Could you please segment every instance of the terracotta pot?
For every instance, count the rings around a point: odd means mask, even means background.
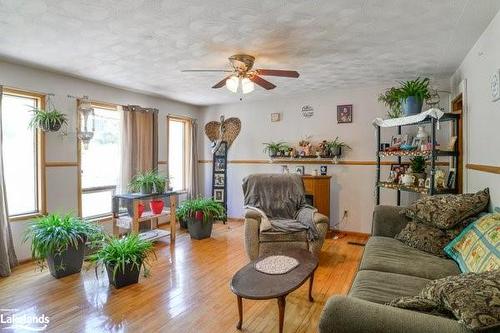
[[[145,209],[145,207],[143,203],[139,203],[138,206],[138,217],[140,218],[142,215]]]
[[[199,221],[203,221],[204,217],[204,213],[201,211],[196,211],[195,214],[194,219],[195,217],[195,220]]]
[[[151,200],[150,203],[150,207],[154,215],[160,214],[163,210],[164,206],[164,204],[163,200],[158,200]]]

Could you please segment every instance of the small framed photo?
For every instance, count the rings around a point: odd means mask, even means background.
[[[351,104],[349,105],[337,105],[337,122],[340,123],[352,123],[353,117],[353,105]]]
[[[392,182],[399,183],[400,177],[406,173],[409,167],[409,164],[404,163],[406,164],[391,164],[391,168],[389,177],[388,181]]]
[[[271,122],[279,122],[281,120],[281,116],[280,113],[271,113]]]
[[[296,173],[302,175],[304,175],[305,169],[305,167],[303,166],[297,166],[296,169]]]
[[[215,189],[214,192],[214,201],[219,202],[224,202],[224,189]]]
[[[411,144],[413,146],[411,147],[416,147],[418,151],[419,150],[420,150],[423,143],[421,138],[414,137]]]
[[[391,141],[390,146],[393,147],[398,147],[402,145],[403,143],[403,135],[397,134],[399,135],[394,135],[391,137]]]
[[[455,151],[456,143],[458,138],[456,137],[458,136],[452,136],[449,141],[448,145],[440,149],[440,150],[444,151],[448,151],[451,152]]]
[[[450,189],[455,189],[456,175],[456,170],[452,168],[449,171],[447,182],[447,188]]]
[[[214,174],[214,186],[224,186],[225,184],[225,176],[222,172],[221,174]]]
[[[320,175],[324,176],[327,175],[327,166],[325,165],[321,165],[320,168]]]
[[[215,164],[215,171],[224,171],[225,169],[225,164],[224,166],[225,159],[220,157],[216,157]]]

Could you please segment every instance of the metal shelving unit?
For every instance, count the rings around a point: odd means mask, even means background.
[[[377,156],[376,179],[376,204],[380,205],[380,188],[392,189],[397,191],[397,205],[401,205],[401,191],[406,191],[430,195],[450,193],[458,193],[458,188],[455,183],[454,189],[435,189],[434,178],[436,171],[436,166],[437,158],[441,156],[447,156],[453,158],[453,164],[456,168],[458,165],[459,151],[445,151],[436,149],[436,134],[438,121],[441,123],[446,122],[453,122],[453,133],[458,136],[459,134],[459,124],[460,114],[454,113],[445,113],[439,120],[433,117],[428,117],[421,121],[397,126],[397,134],[402,135],[402,126],[419,126],[431,124],[431,136],[430,141],[432,144],[432,149],[428,151],[395,151],[391,152],[385,151],[380,151],[381,137],[381,127],[376,125],[377,137]],[[416,157],[414,156],[421,156],[429,158],[430,162],[430,188],[414,186],[409,186],[381,181],[381,159],[384,157],[397,157],[397,163],[402,164],[402,158]]]

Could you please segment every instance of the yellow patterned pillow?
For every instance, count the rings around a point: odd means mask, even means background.
[[[457,262],[462,272],[474,272],[478,273],[498,269],[500,268],[500,213],[494,213],[483,216],[463,230],[462,233],[447,245],[444,250],[449,256]]]

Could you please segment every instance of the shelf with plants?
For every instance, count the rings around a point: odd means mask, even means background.
[[[377,138],[376,205],[380,204],[380,188],[397,190],[397,205],[401,204],[401,191],[406,191],[430,195],[449,193],[458,193],[459,187],[456,181],[457,177],[456,172],[460,170],[459,165],[460,151],[456,145],[457,140],[458,142],[460,114],[454,113],[444,113],[438,109],[439,99],[437,92],[429,87],[429,79],[418,79],[399,83],[400,87],[392,87],[379,96],[379,101],[384,103],[389,108],[388,115],[390,120],[375,119],[374,124],[376,128]],[[414,141],[402,140],[398,143],[391,140],[390,148],[382,150],[381,143],[381,130],[387,128],[397,128],[397,137],[406,137],[401,135],[403,126],[415,126],[419,128]],[[440,149],[435,138],[441,122],[452,122],[450,144],[446,149]],[[385,157],[396,157],[396,161],[387,181],[381,181],[381,159]],[[450,157],[448,181],[444,179],[444,171],[437,168],[438,162],[438,157]],[[407,159],[421,170],[413,172],[413,164],[410,172],[404,167],[408,162],[402,164],[403,158]],[[421,113],[424,100],[431,107],[427,112]],[[426,135],[423,126],[429,124],[431,129],[430,135]],[[428,167],[429,173],[425,172]]]

